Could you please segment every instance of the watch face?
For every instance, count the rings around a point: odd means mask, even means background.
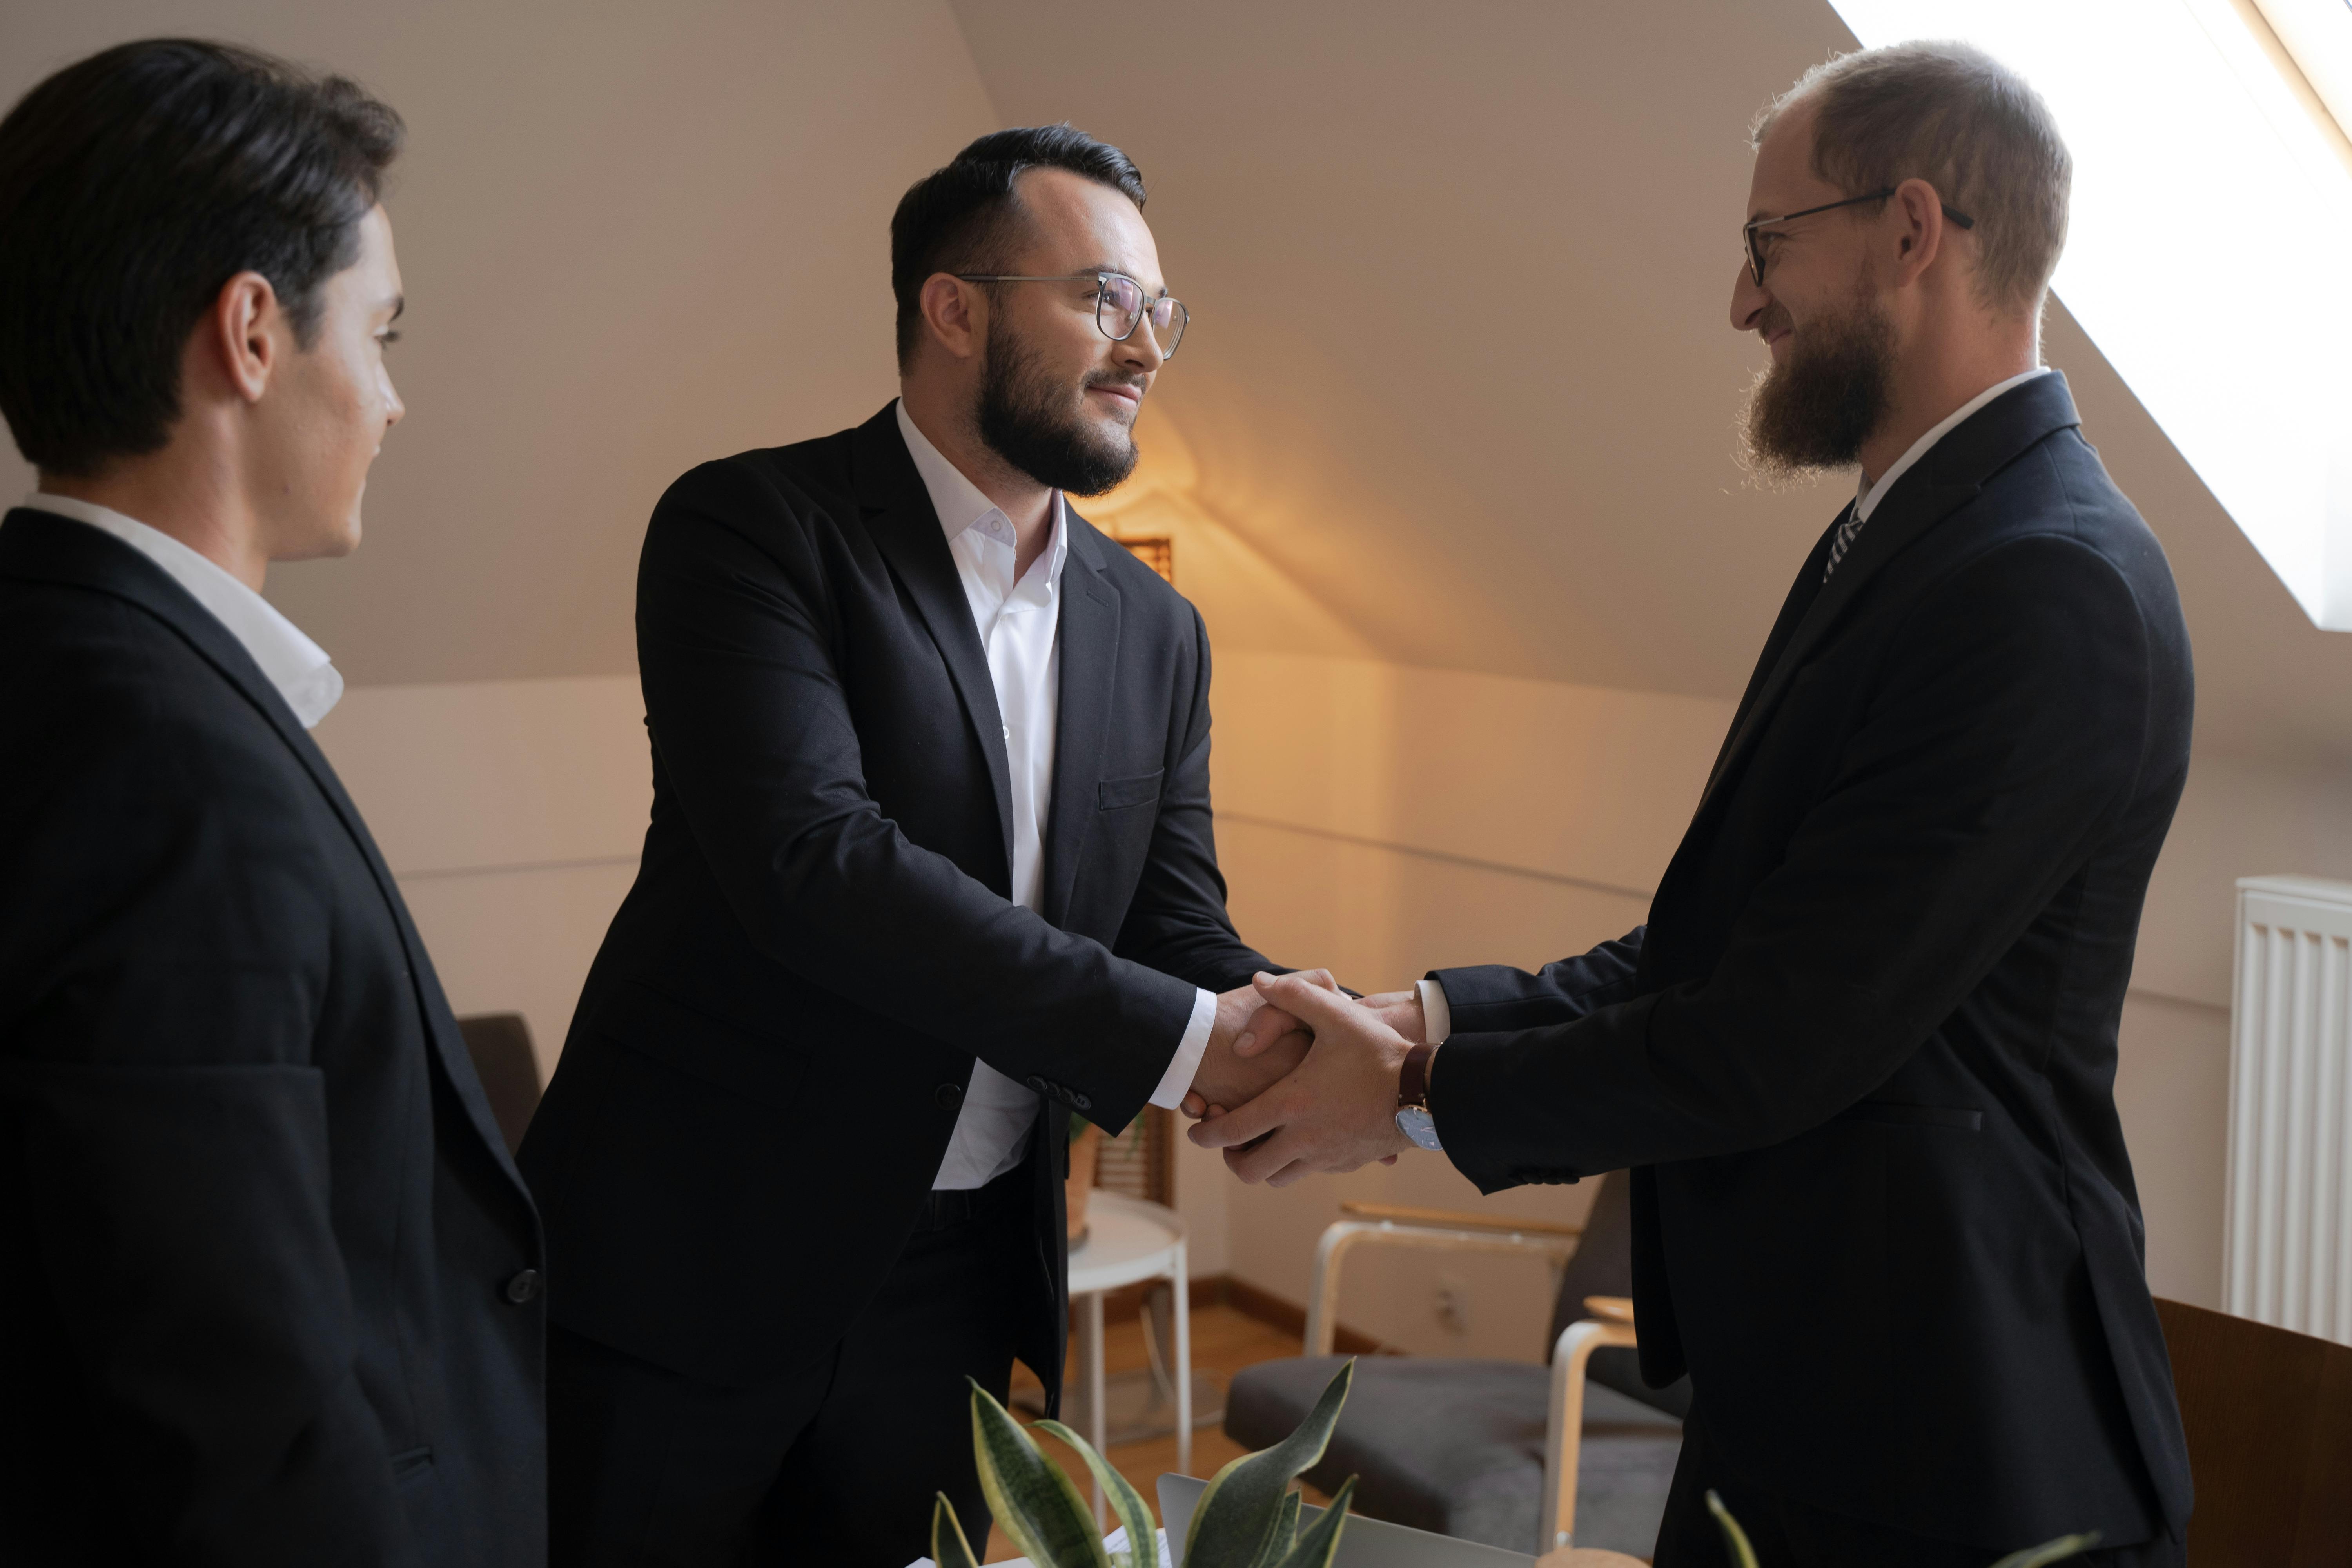
[[[1427,1109],[1420,1107],[1407,1107],[1397,1110],[1395,1120],[1399,1128],[1417,1147],[1433,1152],[1443,1152],[1434,1125],[1433,1116]]]

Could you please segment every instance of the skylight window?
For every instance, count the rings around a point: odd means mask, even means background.
[[[1945,37],[1972,42],[2021,71],[2050,101],[2076,160],[2070,238],[2053,288],[2315,624],[2352,631],[2352,11],[2344,0],[1831,0],[1864,45]]]
[[[2293,63],[2341,132],[2352,134],[2352,0],[2253,0],[2260,14]]]

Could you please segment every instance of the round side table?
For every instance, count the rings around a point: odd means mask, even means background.
[[[1081,1302],[1080,1338],[1089,1395],[1090,1429],[1086,1435],[1099,1453],[1105,1446],[1107,1421],[1104,1363],[1103,1293],[1148,1279],[1167,1279],[1172,1282],[1174,1376],[1177,1407],[1178,1472],[1190,1473],[1192,1438],[1192,1394],[1189,1334],[1189,1292],[1186,1226],[1170,1207],[1097,1189],[1090,1199],[1085,1244],[1069,1255],[1068,1289],[1073,1302]],[[1093,1484],[1093,1505],[1098,1524],[1106,1519],[1105,1499],[1099,1482]]]

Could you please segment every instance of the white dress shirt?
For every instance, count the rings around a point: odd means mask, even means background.
[[[1920,460],[1941,438],[1999,395],[2049,372],[2047,367],[2039,367],[1990,386],[1925,433],[1874,481],[1864,475],[1860,480],[1854,509],[1855,518],[1864,523],[1896,479]],[[1451,1033],[1450,1005],[1441,984],[1426,977],[1416,983],[1417,995],[1423,1014],[1426,1039],[1433,1044],[1443,1042]]]
[[[89,525],[120,539],[150,558],[225,626],[250,656],[306,729],[314,727],[339,701],[344,684],[327,654],[260,595],[215,562],[172,536],[110,509],[77,499],[35,491],[25,497],[22,505]]]
[[[1003,728],[1012,798],[1013,901],[1034,911],[1041,889],[1043,830],[1050,819],[1058,705],[1060,588],[1069,546],[1066,508],[1056,492],[1051,540],[1029,570],[1015,581],[1017,535],[1007,516],[941,454],[913,423],[901,404],[895,405],[898,426],[942,526],[986,656]],[[1041,1100],[1036,1092],[977,1059],[951,1138],[934,1182],[934,1189],[968,1189],[982,1185],[1017,1166]],[[1150,1103],[1175,1109],[1192,1084],[1214,1024],[1215,994],[1200,989],[1191,1019]]]

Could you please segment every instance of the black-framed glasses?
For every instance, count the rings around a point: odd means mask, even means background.
[[[1136,279],[1118,272],[1097,270],[1053,276],[955,274],[960,280],[998,283],[1093,280],[1097,286],[1096,319],[1098,329],[1113,342],[1126,342],[1147,317],[1162,358],[1172,358],[1189,323],[1189,312],[1180,301],[1165,294],[1152,299]]]
[[[1898,187],[1887,188],[1789,214],[1750,220],[1743,226],[1742,233],[1752,279],[1760,287],[1764,280],[1766,263],[1762,242],[1766,237],[1759,232],[1762,228],[1860,204],[1891,198]],[[1939,203],[1945,217],[1964,230],[1973,228],[1976,220],[1948,205]]]

